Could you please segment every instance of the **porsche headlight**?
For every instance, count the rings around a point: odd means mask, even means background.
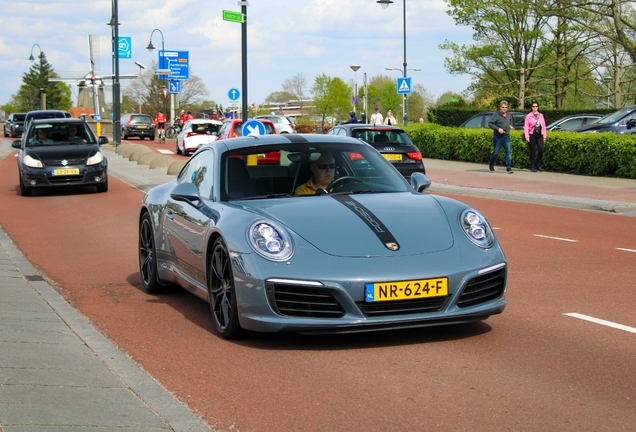
[[[483,248],[490,248],[494,243],[494,235],[492,229],[483,215],[482,215],[473,209],[465,209],[460,215],[460,225],[465,235],[476,245]]]
[[[265,258],[272,261],[280,262],[288,260],[294,254],[294,246],[291,238],[286,231],[271,222],[261,220],[253,223],[248,230],[248,240],[253,249],[260,255]]]
[[[40,168],[43,167],[42,162],[39,160],[34,158],[29,155],[26,155],[23,160],[23,163],[27,166],[36,168]]]
[[[103,155],[101,152],[97,152],[96,154],[88,158],[87,163],[87,165],[93,165],[101,163],[104,159]]]

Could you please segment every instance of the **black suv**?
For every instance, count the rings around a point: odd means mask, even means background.
[[[17,137],[22,135],[25,117],[26,117],[26,113],[11,113],[4,123],[4,137]]]
[[[126,114],[121,117],[120,123],[122,128],[121,133],[121,137],[124,139],[134,136],[138,137],[143,140],[146,136],[151,140],[155,140],[156,126],[151,116],[147,114]]]
[[[459,126],[461,127],[488,128],[488,123],[495,111],[486,111],[475,115],[464,122]],[[509,114],[513,116],[513,124],[514,128],[518,130],[522,130],[524,126],[525,120],[527,113],[518,112],[514,111],[508,111],[508,115]]]
[[[629,134],[636,133],[636,106],[630,106],[622,109],[616,112],[606,115],[594,123],[574,129],[575,132],[587,133],[612,132],[619,134]]]

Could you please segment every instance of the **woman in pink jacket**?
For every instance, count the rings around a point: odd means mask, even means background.
[[[537,102],[532,102],[531,111],[525,118],[524,131],[525,139],[528,143],[530,155],[531,172],[543,171],[542,163],[545,141],[547,137],[546,132],[546,124],[543,114],[539,112],[539,107]]]

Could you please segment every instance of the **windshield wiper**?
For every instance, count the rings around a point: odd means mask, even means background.
[[[288,193],[271,193],[273,194],[260,195],[256,196],[252,196],[240,198],[238,199],[245,200],[268,199],[270,198],[291,197],[292,195]]]

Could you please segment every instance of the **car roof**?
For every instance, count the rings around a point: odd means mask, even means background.
[[[266,135],[229,138],[212,142],[203,146],[205,147],[217,147],[224,144],[228,150],[233,150],[243,148],[264,146],[268,145],[286,143],[307,143],[308,145],[322,143],[340,143],[355,144],[363,146],[368,146],[369,144],[354,138],[321,134],[268,134]]]
[[[75,118],[48,118],[44,119],[34,119],[32,120],[32,124],[43,124],[45,123],[50,124],[57,124],[61,123],[66,124],[70,123],[79,124],[86,124],[86,123],[83,119]]]
[[[394,130],[403,131],[403,129],[397,126],[389,125],[375,125],[367,123],[354,123],[350,124],[344,124],[335,126],[333,127],[338,127],[348,129],[354,129],[354,128],[358,129],[365,128],[371,130]]]
[[[212,119],[204,119],[199,118],[195,119],[192,119],[188,121],[195,124],[210,124],[208,123],[220,125],[223,123],[221,121]]]

